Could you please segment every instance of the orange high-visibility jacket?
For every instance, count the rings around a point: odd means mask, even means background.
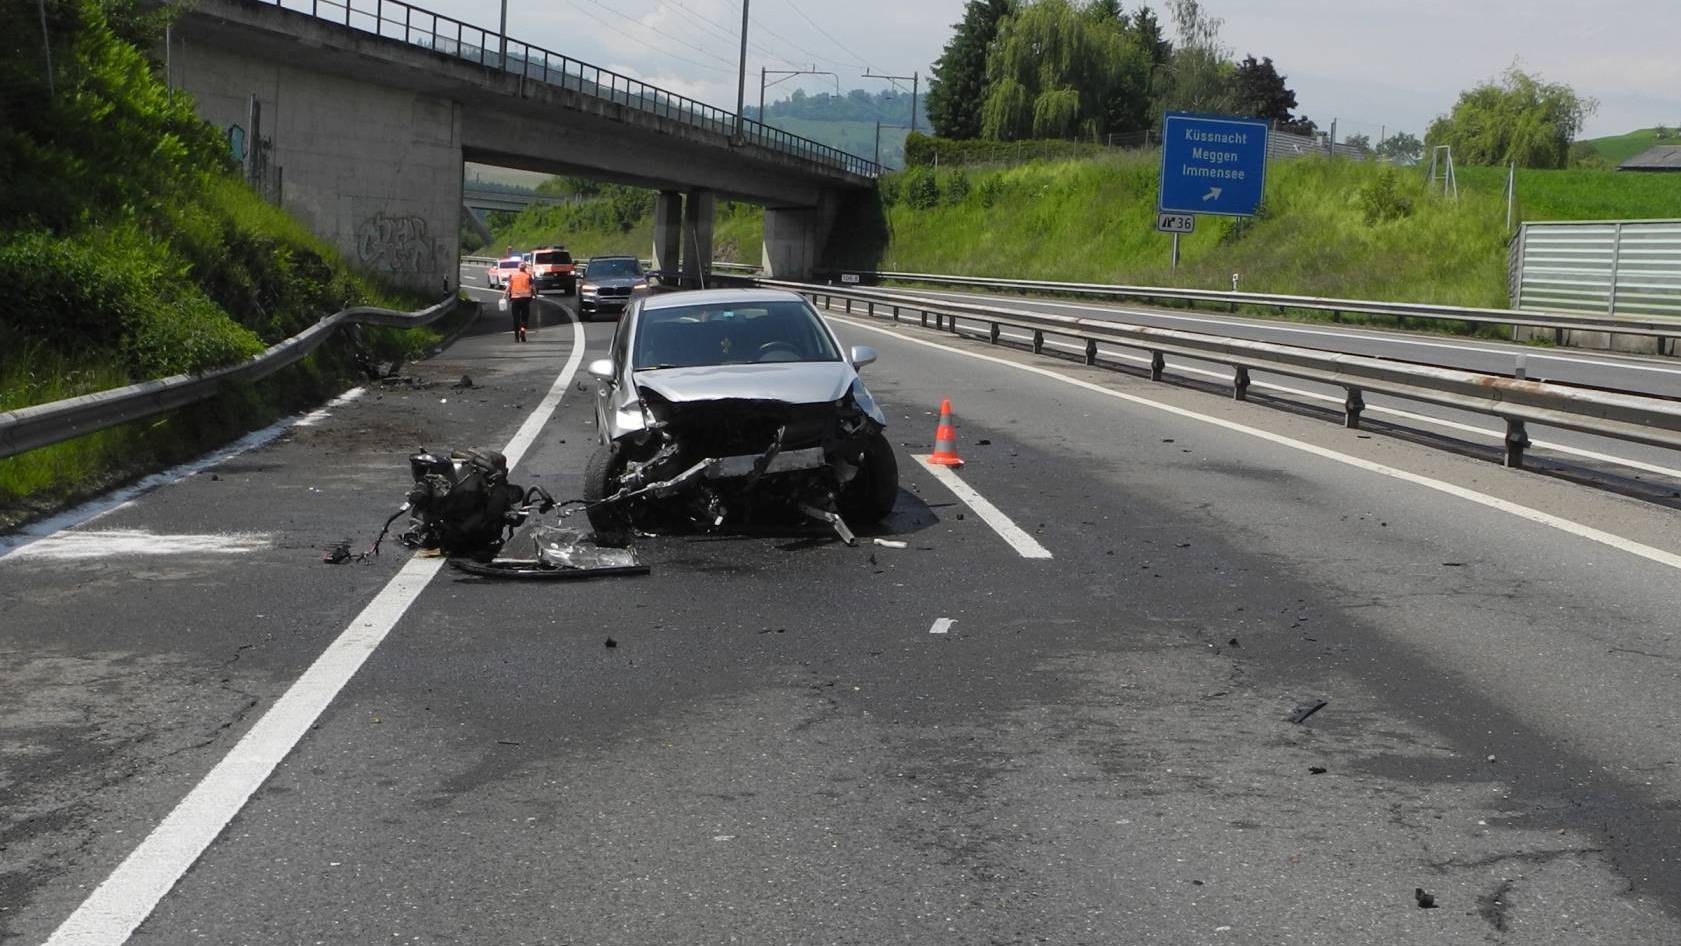
[[[508,279],[508,294],[510,298],[531,298],[534,294],[532,278],[528,272],[521,270],[510,275]]]

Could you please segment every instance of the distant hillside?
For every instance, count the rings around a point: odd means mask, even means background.
[[[890,89],[873,92],[855,89],[840,95],[824,93],[811,96],[798,89],[789,98],[766,105],[764,122],[778,128],[865,157],[874,157],[876,122],[881,122],[881,160],[890,167],[903,167],[903,145],[911,120],[912,97],[909,92]],[[928,127],[924,94],[916,100],[917,126],[926,131]],[[759,119],[758,107],[750,105],[746,110],[747,117]]]
[[[1681,139],[1673,129],[1664,128],[1665,136],[1662,140],[1658,136],[1659,128],[1646,128],[1623,135],[1586,140],[1612,167],[1663,141],[1669,143],[1681,143]]]

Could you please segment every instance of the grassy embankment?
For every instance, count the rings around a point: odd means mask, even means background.
[[[56,89],[49,93],[40,50],[40,24],[34,4],[8,5],[0,15],[9,54],[0,65],[4,112],[0,130],[0,281],[6,288],[0,320],[0,410],[10,410],[160,377],[208,369],[246,358],[348,304],[371,303],[410,308],[419,300],[389,293],[349,270],[334,251],[241,183],[217,131],[197,119],[185,95],[170,95],[147,56],[167,14],[120,2],[60,0],[47,4]],[[212,401],[0,460],[0,523],[15,521],[196,453],[342,389],[354,370],[351,346],[336,341],[259,385],[234,388]],[[370,330],[363,340],[377,358],[421,351],[439,338],[434,331]]]
[[[1169,269],[1169,236],[1154,231],[1159,155],[1127,153],[1080,159],[1034,161],[1008,167],[918,168],[883,179],[889,237],[880,267],[893,270],[1230,289],[1233,272],[1245,290],[1496,307],[1507,305],[1504,168],[1464,168],[1459,170],[1460,198],[1456,201],[1428,193],[1422,169],[1310,158],[1275,161],[1270,166],[1264,212],[1252,220],[1200,217],[1197,232],[1182,239],[1180,268]],[[1593,170],[1519,171],[1517,220],[1681,217],[1681,189],[1662,177]],[[611,232],[567,226],[586,219],[586,211],[567,208],[571,216],[529,210],[505,232],[520,244],[559,237],[585,252],[646,252],[652,227],[644,217]],[[718,259],[757,263],[761,216],[755,208],[741,207],[719,217]]]
[[[1635,130],[1625,135],[1609,136],[1585,141],[1612,167],[1660,143],[1681,144],[1681,139],[1672,131],[1663,139],[1658,139],[1656,127]]]

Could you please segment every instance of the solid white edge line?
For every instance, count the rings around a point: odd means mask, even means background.
[[[1621,456],[1540,439],[1531,441],[1532,448],[1567,454],[1681,480],[1681,470]],[[1504,432],[1381,405],[1368,405],[1367,412],[1387,415],[1477,435],[1500,442],[1504,439]],[[1270,382],[1256,381],[1251,384],[1251,389],[1266,390],[1341,405],[1344,398],[1304,390]],[[1175,367],[1170,363],[1171,370],[1184,374],[1194,374],[1229,383],[1230,373],[1223,373],[1181,364]],[[1149,359],[1109,348],[1100,347],[1100,351],[1120,360],[1143,365],[1148,364]],[[1082,354],[1085,347],[1046,341],[1045,346],[1076,354]],[[1024,342],[1030,336],[1001,333],[1001,337]]]
[[[364,609],[209,772],[52,934],[44,946],[122,946],[296,745],[394,627],[443,566],[443,557],[412,557]],[[573,326],[573,352],[549,392],[503,450],[511,469],[521,459],[566,392],[584,356],[585,335],[581,323],[569,318]]]
[[[929,634],[942,635],[947,634],[954,623],[954,619],[943,617],[935,620],[930,628]]]
[[[271,443],[294,427],[309,426],[335,408],[354,401],[366,391],[358,386],[327,402],[322,408],[307,414],[289,416],[190,461],[147,476],[133,484],[103,495],[68,510],[26,526],[14,533],[0,536],[0,559],[32,543],[98,519],[128,507],[139,497],[170,485],[243,454]]]
[[[1053,555],[1031,536],[1021,529],[1005,514],[963,480],[949,467],[932,463],[927,455],[918,455],[913,458],[952,492],[1022,557],[1030,559],[1051,559]]]
[[[1490,508],[1628,553],[1674,569],[1681,570],[1681,555],[1651,546],[1580,523],[1443,481],[1391,467],[1285,436],[1139,396],[1118,391],[1042,368],[911,337],[884,327],[871,325],[830,313],[828,317],[855,327],[895,337],[911,343],[1032,373],[1103,395],[1240,433],[1356,468],[1406,482]]]

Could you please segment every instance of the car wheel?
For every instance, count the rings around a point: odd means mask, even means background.
[[[891,445],[882,432],[877,431],[868,438],[862,457],[862,467],[847,488],[841,501],[843,516],[857,524],[876,523],[886,518],[893,510],[899,489],[896,457]]]
[[[629,542],[630,522],[621,503],[608,506],[592,505],[617,492],[619,475],[624,466],[617,444],[603,444],[596,447],[586,466],[582,497],[588,505],[586,513],[600,545],[623,546]]]

